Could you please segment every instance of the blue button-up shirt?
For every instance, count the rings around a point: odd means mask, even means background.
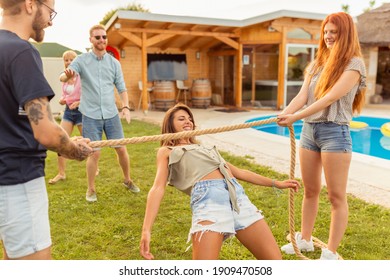
[[[69,68],[80,75],[82,84],[82,91],[79,109],[82,114],[93,119],[108,119],[112,118],[118,114],[118,110],[115,103],[115,99],[114,84],[119,94],[127,91],[122,72],[120,63],[114,57],[107,53],[100,59],[91,51],[80,55],[70,64]]]

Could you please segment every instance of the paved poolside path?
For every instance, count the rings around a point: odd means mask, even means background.
[[[213,134],[198,136],[199,140],[216,145],[219,150],[225,151],[238,156],[244,156],[249,155],[258,164],[269,166],[280,173],[289,174],[290,166],[290,140],[286,137],[274,135],[257,131],[251,128]],[[383,160],[378,158],[362,155],[354,152],[350,170],[347,192],[370,203],[377,204],[385,207],[390,208],[390,160]],[[227,113],[215,111],[217,107],[205,109],[192,109],[195,117],[196,123],[199,129],[212,128],[243,123],[248,119],[264,115],[276,114],[276,111],[258,110],[243,112]],[[134,111],[132,114],[133,118],[161,125],[165,112],[161,111],[150,111],[146,114],[140,111]],[[389,109],[365,109],[362,115],[375,115],[379,117],[389,117]],[[301,179],[298,155],[297,154],[295,176]]]

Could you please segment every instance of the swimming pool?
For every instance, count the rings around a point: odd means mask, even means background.
[[[353,151],[358,153],[390,160],[390,137],[384,136],[380,130],[381,126],[385,123],[390,122],[390,119],[366,116],[353,117],[353,121],[366,122],[368,126],[362,129],[350,129],[353,146]],[[274,123],[251,127],[254,129],[268,133],[289,137],[289,132],[288,128],[279,126],[275,123]],[[294,124],[295,139],[300,139],[303,121],[297,121]],[[269,115],[250,119],[245,122],[251,122],[276,117],[276,115]]]

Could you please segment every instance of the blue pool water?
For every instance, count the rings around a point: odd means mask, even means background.
[[[367,123],[368,127],[361,129],[350,129],[353,146],[353,151],[358,153],[390,160],[390,137],[384,136],[380,130],[381,126],[385,123],[390,122],[390,119],[365,116],[354,117],[353,120]],[[253,127],[254,129],[268,133],[289,137],[289,132],[288,128],[278,126],[275,122],[270,124],[267,124]],[[300,136],[302,128],[302,121],[298,121],[293,124],[296,139],[300,139]],[[248,120],[245,122],[251,122],[276,117],[276,115],[269,115]]]

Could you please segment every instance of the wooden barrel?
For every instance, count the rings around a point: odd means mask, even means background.
[[[193,107],[197,107],[206,108],[210,106],[210,103],[212,94],[210,82],[208,79],[195,79],[192,86],[191,93],[191,97],[192,105]]]
[[[173,106],[175,105],[175,85],[173,81],[156,81],[153,87],[154,105],[156,109],[167,110]]]

